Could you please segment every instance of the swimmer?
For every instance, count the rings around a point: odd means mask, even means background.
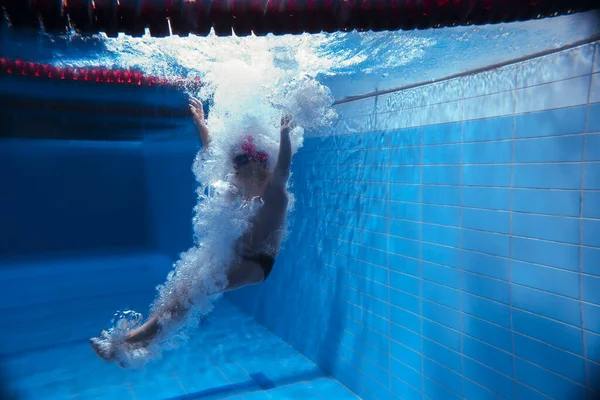
[[[247,136],[232,157],[233,172],[231,181],[239,190],[241,196],[244,201],[261,201],[262,205],[252,219],[249,230],[239,238],[234,247],[237,256],[232,264],[223,266],[227,272],[227,285],[221,292],[226,292],[263,282],[270,274],[280,247],[288,206],[287,182],[289,178],[292,153],[290,136],[291,118],[285,115],[281,120],[279,152],[274,168],[270,171],[268,154],[256,148],[252,136]],[[193,306],[192,301],[186,294],[188,290],[184,287],[170,294],[170,297],[161,308],[155,310],[144,324],[126,334],[123,344],[131,350],[145,348],[164,330],[161,322],[165,318],[175,322],[183,319]],[[211,137],[205,121],[202,104],[193,98],[190,102],[190,107],[203,147],[208,147],[211,142]],[[101,346],[99,338],[91,338],[90,342],[94,350],[100,358],[110,361],[117,359],[117,350],[112,346]],[[220,293],[208,293],[212,296]]]

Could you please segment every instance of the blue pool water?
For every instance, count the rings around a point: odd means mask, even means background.
[[[429,78],[443,78],[426,52],[468,48],[469,35],[415,34],[402,43],[416,52],[414,58],[383,75],[380,70],[357,77],[345,72],[324,77],[336,98],[398,88],[334,105],[339,118],[331,128],[306,131],[304,143],[294,158],[290,191],[295,195],[289,233],[269,279],[261,285],[227,293],[193,333],[188,343],[139,370],[122,369],[97,358],[86,341],[106,326],[117,309],[146,311],[180,252],[192,246],[192,221],[196,185],[191,167],[199,145],[183,94],[176,89],[91,86],[0,76],[0,120],[4,129],[0,143],[0,295],[0,372],[16,399],[323,399],[411,400],[416,399],[594,399],[600,391],[600,42],[580,25],[573,38],[583,43],[493,69],[405,89],[398,86]],[[44,37],[36,49],[40,60],[64,52],[66,58],[101,59],[90,47],[72,49],[67,42],[49,43]],[[476,40],[470,66],[483,67],[482,40]],[[511,46],[533,34],[524,28],[509,30]],[[535,51],[563,45],[547,38],[529,46]],[[115,48],[103,43],[102,53],[115,62]],[[21,56],[36,52],[13,44],[10,51]],[[465,66],[448,61],[447,75]],[[510,46],[506,53],[519,57],[528,53]],[[509,61],[495,53],[490,62]],[[182,66],[167,65],[167,73]]]

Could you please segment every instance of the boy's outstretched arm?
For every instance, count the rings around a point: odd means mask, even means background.
[[[281,121],[280,138],[279,152],[277,161],[273,175],[273,179],[276,183],[284,185],[286,184],[289,178],[292,154],[290,134],[292,121],[290,116],[284,116]]]
[[[204,116],[203,105],[198,99],[190,98],[190,110],[193,116],[194,122],[198,130],[199,135],[201,139],[202,145],[205,149],[210,144],[211,140],[210,134],[208,130]]]

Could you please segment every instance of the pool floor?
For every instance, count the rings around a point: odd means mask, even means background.
[[[3,369],[18,399],[115,399],[157,400],[212,399],[250,400],[265,399],[359,399],[355,395],[337,381],[325,375],[316,365],[224,298],[219,300],[214,311],[202,324],[195,335],[181,348],[166,353],[163,358],[152,363],[142,370],[124,370],[113,364],[106,363],[97,358],[87,343],[79,342],[54,348],[39,350],[11,356],[3,360]]]

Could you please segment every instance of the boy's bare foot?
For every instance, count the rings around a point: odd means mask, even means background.
[[[99,358],[106,361],[112,361],[114,357],[114,353],[112,351],[104,349],[101,345],[100,347],[99,339],[95,338],[90,338],[89,342],[91,346]]]
[[[96,338],[90,338],[89,342],[92,348],[98,357],[103,360],[108,362],[115,361],[114,356],[115,356],[113,351],[108,351],[102,348],[99,344],[99,340]],[[126,368],[126,364],[122,361],[118,361],[118,365],[122,368]]]

